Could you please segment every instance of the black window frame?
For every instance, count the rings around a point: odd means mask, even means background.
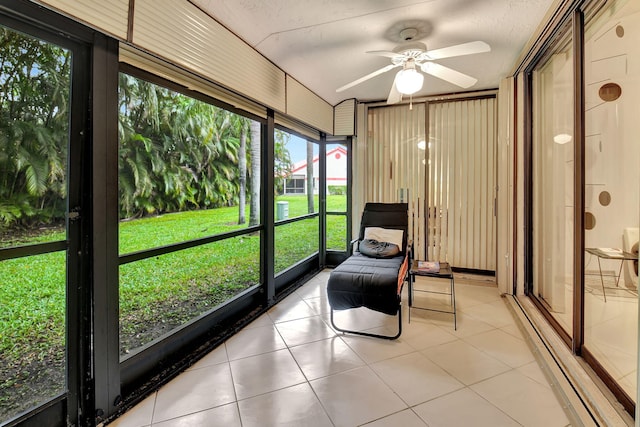
[[[66,240],[4,249],[0,249],[0,260],[66,250],[67,256],[65,327],[66,332],[66,392],[47,401],[7,421],[5,426],[22,425],[50,426],[68,423],[84,425],[95,420],[95,395],[84,391],[93,389],[94,379],[92,349],[93,312],[92,308],[93,286],[91,267],[80,260],[92,257],[92,232],[93,224],[91,199],[87,196],[90,192],[90,180],[86,179],[92,172],[91,165],[91,106],[93,83],[90,71],[94,60],[102,56],[105,37],[86,27],[47,9],[29,2],[1,0],[0,5],[0,24],[11,29],[62,47],[72,52],[72,62],[68,154],[67,177],[67,203]],[[69,214],[72,210],[79,215],[70,219]]]
[[[133,354],[122,359],[120,363],[120,374],[123,394],[128,407],[145,396],[139,394],[139,390],[155,379],[159,379],[159,384],[167,382],[185,368],[221,343],[230,333],[249,321],[246,313],[261,313],[269,306],[268,291],[269,282],[264,257],[267,231],[266,233],[265,190],[261,187],[261,219],[258,225],[224,233],[118,255],[118,265],[122,265],[244,235],[259,233],[261,237],[260,274],[260,283],[242,292],[217,310],[206,313],[192,320],[163,339],[153,341]],[[150,72],[125,63],[120,63],[118,71],[195,99],[243,116],[261,123],[262,147],[263,153],[268,120],[247,112],[197,91],[192,90]],[[109,208],[117,213],[118,209],[117,204]],[[115,167],[117,174],[117,159]]]

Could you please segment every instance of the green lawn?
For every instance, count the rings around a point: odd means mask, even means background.
[[[221,303],[259,282],[259,233],[253,233],[120,266],[119,288],[120,310],[120,349],[122,356]],[[0,404],[8,410],[22,398],[25,405],[32,396],[59,392],[64,377],[65,273],[65,252],[47,254],[3,261],[0,266]],[[247,224],[239,225],[237,207],[178,213],[121,222],[119,233],[120,255],[244,228]],[[275,271],[279,272],[319,250],[318,217],[275,227]],[[327,216],[328,248],[344,249],[346,224],[344,216]],[[289,201],[289,218],[307,214],[307,202],[304,196],[278,197],[278,201]],[[48,230],[40,235],[26,238],[20,235],[21,244],[65,239],[63,230]],[[346,211],[346,196],[328,196],[329,211]],[[4,247],[11,240],[3,237]]]
[[[184,322],[193,315],[194,309],[189,304],[198,305],[197,312],[204,312],[259,281],[259,235],[245,235],[189,249],[120,266],[120,284],[121,337],[126,341],[127,336],[144,334],[150,323],[159,322],[171,325]],[[36,353],[29,357],[36,359],[49,352],[48,346],[62,347],[64,339],[65,274],[64,267],[64,254],[60,252],[4,261],[0,269],[0,305],[4,308],[0,312],[0,352],[2,359],[23,357],[27,348]],[[247,225],[237,225],[238,207],[169,214],[130,221],[121,222],[119,235],[120,253],[123,254],[243,228]],[[276,227],[275,272],[280,271],[318,251],[318,218],[313,218]],[[344,248],[345,221],[343,216],[328,216],[329,248]],[[289,202],[289,218],[306,214],[306,199],[303,195],[277,198]],[[329,209],[345,210],[346,196],[328,196]],[[64,239],[64,232],[48,233],[45,241]],[[124,346],[123,352],[132,348]]]

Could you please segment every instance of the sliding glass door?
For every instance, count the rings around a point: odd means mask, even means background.
[[[546,58],[532,72],[532,94],[533,98],[532,119],[533,150],[532,154],[533,210],[532,220],[533,244],[533,294],[567,335],[572,335],[574,283],[573,279],[574,241],[573,226],[574,204],[574,148],[572,107],[574,94],[573,73],[573,59],[570,28],[566,27],[560,40],[547,54]]]
[[[612,0],[605,2],[590,2],[581,10],[576,10],[554,33],[546,51],[542,52],[530,72],[531,142],[529,199],[531,203],[529,221],[531,252],[527,291],[571,349],[588,363],[629,413],[634,414],[637,394],[638,337],[638,248],[640,217],[640,149],[636,136],[640,133],[640,122],[637,117],[637,100],[640,95],[640,48],[640,0]]]
[[[584,219],[585,259],[584,282],[585,290],[584,347],[623,391],[628,399],[635,401],[637,385],[638,290],[638,247],[640,219],[640,156],[638,106],[640,95],[640,69],[636,64],[640,63],[640,1],[613,1],[585,25],[585,196]]]

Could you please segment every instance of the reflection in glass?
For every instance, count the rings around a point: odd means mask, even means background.
[[[568,334],[572,335],[573,281],[573,251],[574,239],[573,226],[574,204],[573,154],[574,150],[573,125],[573,73],[572,52],[569,36],[565,38],[543,63],[534,70],[533,75],[533,241],[533,292]]]
[[[640,60],[640,48],[634,35],[640,27],[640,1],[614,1],[587,24],[585,32],[585,209],[594,219],[585,226],[585,248],[609,248],[633,252],[637,258],[640,194],[640,145],[638,141],[640,122],[637,117],[637,100],[640,96],[640,71],[628,65]],[[632,400],[636,400],[637,373],[638,301],[637,290],[638,282],[637,261],[600,258],[585,252],[585,312],[584,345]]]

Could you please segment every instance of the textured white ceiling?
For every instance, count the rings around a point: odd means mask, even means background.
[[[477,84],[468,90],[497,88],[500,80],[509,73],[525,45],[545,15],[553,0],[331,0],[190,0],[252,46],[279,67],[332,105],[350,97],[365,101],[386,99],[395,74],[394,70],[340,93],[334,91],[339,87],[390,63],[391,59],[364,53],[373,50],[391,50],[402,42],[399,34],[404,28],[413,27],[419,30],[418,40],[426,44],[428,49],[435,49],[481,39],[492,47],[491,52],[439,60],[441,64],[478,78]],[[426,74],[423,89],[414,96],[421,96],[459,92],[464,89]]]

